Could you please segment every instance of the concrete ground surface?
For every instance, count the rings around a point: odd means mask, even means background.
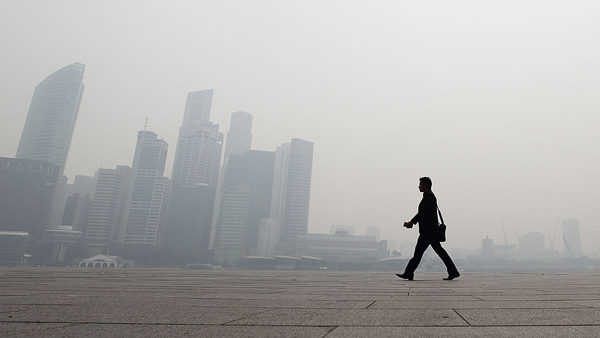
[[[457,280],[443,281],[443,273],[417,273],[414,281],[401,280],[391,272],[273,271],[181,270],[62,268],[18,268],[0,267],[0,337],[274,337],[592,337],[600,337],[600,272],[482,272],[464,273]]]

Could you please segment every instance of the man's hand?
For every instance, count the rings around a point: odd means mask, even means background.
[[[411,228],[413,227],[413,223],[409,221],[410,222],[405,222],[403,226],[410,229]]]

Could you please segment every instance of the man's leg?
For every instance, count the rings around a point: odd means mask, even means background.
[[[405,269],[404,275],[412,276],[417,268],[421,260],[424,253],[429,245],[429,242],[425,236],[419,235],[415,248],[414,255],[409,261],[408,265]]]
[[[456,276],[456,277],[460,275],[458,271],[458,270],[450,257],[446,251],[441,245],[439,241],[433,241],[430,243],[433,249],[436,253],[441,258],[447,269],[449,276]]]

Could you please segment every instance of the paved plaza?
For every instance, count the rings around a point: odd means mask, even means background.
[[[417,273],[414,281],[400,280],[391,272],[275,271],[248,271],[53,268],[5,268],[0,268],[0,337],[179,337],[183,336],[214,337],[488,337],[600,337],[600,272],[467,272],[455,281],[442,281],[443,273]]]

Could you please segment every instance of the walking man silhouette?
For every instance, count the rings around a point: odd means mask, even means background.
[[[423,193],[423,197],[418,207],[418,213],[408,222],[403,223],[405,228],[412,228],[414,224],[419,224],[419,235],[413,256],[406,267],[404,273],[395,275],[401,278],[409,280],[413,280],[415,271],[419,264],[425,251],[430,245],[439,257],[441,258],[447,269],[448,275],[444,280],[452,280],[460,276],[458,271],[452,260],[446,251],[441,245],[437,233],[438,222],[437,209],[437,200],[434,194],[431,190],[432,182],[429,177],[423,177],[419,179],[419,191]]]

